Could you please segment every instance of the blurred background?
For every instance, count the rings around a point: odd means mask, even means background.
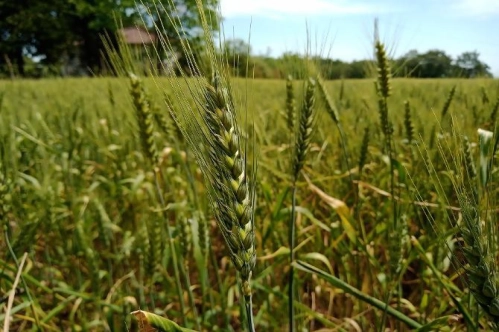
[[[233,64],[235,75],[246,76],[246,62],[249,54],[255,77],[268,78],[283,78],[307,50],[307,34],[313,45],[308,47],[308,51],[318,55],[324,78],[329,79],[370,77],[366,68],[367,60],[372,59],[373,21],[379,17],[382,36],[388,47],[391,59],[395,61],[394,77],[440,78],[445,77],[488,77],[499,74],[499,61],[496,56],[499,47],[493,32],[498,30],[499,5],[492,0],[470,1],[441,1],[425,0],[414,3],[402,3],[392,0],[384,0],[375,2],[318,0],[306,1],[260,1],[211,0],[205,1],[207,13],[214,14],[220,7],[223,18],[219,20],[212,15],[211,25],[215,35],[221,36],[229,51],[239,59],[238,64]],[[144,53],[144,44],[151,47],[159,46],[163,37],[167,36],[177,52],[160,52],[144,62],[163,63],[167,69],[181,55],[180,42],[167,14],[182,23],[183,37],[202,51],[201,29],[194,0],[144,0],[137,4],[132,0],[42,0],[20,1],[0,0],[0,77],[37,77],[107,75],[112,74],[107,63],[103,40],[104,36],[116,43],[116,36],[122,36],[125,42],[138,52]],[[155,22],[161,29],[153,29]]]

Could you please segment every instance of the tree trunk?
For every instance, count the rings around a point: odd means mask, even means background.
[[[24,67],[25,63],[23,55],[23,51],[22,48],[18,48],[20,49],[16,50],[15,59],[19,76],[24,77],[25,75],[25,69]]]

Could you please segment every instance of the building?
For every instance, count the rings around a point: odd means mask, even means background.
[[[157,52],[154,47],[161,47],[156,33],[148,31],[146,29],[139,27],[127,27],[119,30],[118,33],[122,36],[125,43],[130,46],[130,49],[135,59],[139,60],[140,64],[137,65],[142,68],[145,73],[155,68],[157,69],[156,73],[166,75],[173,75],[176,61],[178,60],[178,54],[168,51],[164,52]],[[166,54],[163,59],[157,59],[158,54]]]

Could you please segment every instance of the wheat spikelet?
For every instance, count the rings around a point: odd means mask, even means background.
[[[291,75],[290,74],[287,78],[286,83],[286,120],[287,126],[290,131],[294,131],[296,119],[296,103],[294,95],[293,84],[293,79]]]
[[[250,175],[248,167],[248,158],[250,142],[242,135],[238,122],[228,67],[227,52],[216,49],[210,27],[209,21],[218,21],[218,17],[206,17],[206,3],[200,0],[195,0],[204,34],[204,60],[202,64],[189,43],[182,37],[185,33],[180,23],[173,17],[169,17],[170,23],[174,27],[181,42],[181,46],[188,65],[188,70],[195,78],[190,79],[179,63],[175,63],[182,77],[186,81],[189,95],[194,101],[194,105],[187,100],[183,87],[178,83],[178,79],[169,79],[172,95],[178,105],[178,109],[169,109],[172,119],[177,123],[190,150],[194,156],[205,181],[212,213],[228,247],[230,257],[240,276],[248,321],[248,327],[254,331],[251,297],[251,277],[256,261],[254,222],[256,175],[256,163],[252,162],[255,172]],[[173,51],[173,47],[168,40],[161,38],[160,43],[165,50]],[[161,26],[156,26],[157,31],[161,31]],[[198,64],[204,65],[202,70]],[[200,238],[208,236],[200,234]]]
[[[464,137],[461,153],[464,165],[464,177],[456,177],[454,185],[462,216],[461,235],[464,242],[462,252],[467,264],[464,269],[469,285],[469,290],[482,309],[488,316],[494,330],[499,331],[499,292],[497,288],[496,243],[496,227],[491,225],[496,222],[496,216],[488,211],[491,202],[490,189],[487,179],[490,170],[491,152],[490,145],[492,141],[493,133],[482,129],[478,129],[480,156],[480,172],[477,172],[468,139]]]
[[[143,150],[147,158],[154,164],[156,164],[158,157],[158,153],[155,145],[154,138],[153,116],[152,116],[150,103],[141,79],[133,74],[129,74],[130,82],[130,94],[132,97],[138,124],[140,138]]]
[[[389,61],[386,52],[384,44],[378,39],[375,43],[375,50],[377,63],[378,83],[379,94],[384,98],[388,98],[391,94],[391,84],[390,86],[391,71]]]
[[[255,264],[256,256],[254,244],[253,201],[250,190],[254,190],[254,184],[249,182],[246,171],[246,160],[240,146],[240,140],[241,136],[236,124],[232,101],[224,89],[220,80],[215,76],[214,84],[205,86],[206,109],[205,120],[211,135],[213,135],[207,152],[211,170],[215,176],[211,179],[214,214],[230,250],[232,260],[236,268],[240,272],[244,288],[245,296],[250,295],[249,280]]]
[[[191,239],[192,234],[190,225],[188,219],[181,215],[176,219],[180,221],[180,222],[178,226],[179,230],[180,238],[180,253],[183,258],[186,259],[189,255],[192,250],[192,237]],[[188,260],[185,260],[186,264],[188,263]]]
[[[137,234],[135,244],[135,249],[136,253],[141,255],[142,263],[143,261],[144,266],[148,268],[152,266],[152,262],[150,261],[151,255],[150,256],[151,250],[151,246],[147,223],[138,223],[138,227]],[[149,255],[145,255],[146,252]]]
[[[3,170],[3,167],[0,167],[1,170],[0,173],[0,219],[3,226],[8,227],[9,225],[8,220],[8,216],[11,210],[12,201],[11,188],[12,187],[11,182],[6,176]],[[2,166],[2,164],[0,161],[0,166]]]
[[[361,173],[362,174],[363,169],[366,163],[368,151],[369,143],[370,138],[369,127],[366,127],[364,131],[360,153],[358,164],[359,173],[359,177]]]
[[[172,114],[176,114],[177,112],[175,104],[173,102],[172,98],[169,94],[165,93],[164,96],[164,102],[168,112],[167,113],[168,119],[164,114],[158,110],[154,115],[157,123],[160,127],[160,128],[167,137],[176,139],[179,142],[183,142],[183,136],[178,124],[172,116]]]
[[[441,114],[441,119],[443,119],[446,115],[448,112],[450,108],[450,106],[454,97],[456,89],[456,88],[455,84],[451,89],[445,102],[442,109]]]
[[[327,90],[321,77],[317,77],[317,84],[320,92],[325,102],[326,109],[328,113],[335,123],[335,124],[339,124],[340,121],[338,112]]]
[[[386,53],[384,44],[377,39],[375,43],[375,49],[377,64],[377,82],[375,82],[375,90],[378,96],[378,105],[381,127],[385,136],[387,148],[391,148],[392,125],[391,124],[388,117],[388,110],[387,99],[391,93],[391,85],[390,83],[391,71],[388,58]]]
[[[293,178],[296,180],[304,164],[306,155],[309,149],[312,130],[312,126],[314,121],[315,95],[315,88],[316,84],[315,79],[309,78],[305,90],[305,96],[300,114],[298,133],[295,145],[295,154],[293,166]]]
[[[405,126],[407,139],[410,145],[413,141],[415,136],[414,129],[414,125],[413,125],[409,101],[405,101],[404,106],[404,124]]]
[[[391,137],[393,132],[393,128],[391,122],[389,121],[388,114],[388,107],[386,99],[380,94],[378,94],[378,109],[379,113],[381,130],[384,136],[385,136],[386,144],[387,147],[390,147],[391,143]]]
[[[159,107],[156,105],[154,105],[153,110],[153,115],[155,122],[158,127],[163,133],[165,137],[170,138],[172,133],[171,134],[170,126],[169,122],[166,117],[161,111]]]
[[[248,176],[248,163],[246,150],[242,146],[243,139],[237,123],[233,98],[228,80],[217,72],[219,64],[214,62],[213,84],[200,80],[195,83],[201,87],[203,103],[199,95],[194,95],[201,118],[190,109],[182,109],[181,114],[172,113],[193,153],[204,176],[212,212],[215,219],[227,244],[232,262],[240,274],[243,286],[243,293],[245,297],[251,297],[250,279],[256,260],[254,232],[254,213],[255,181],[253,177]],[[208,243],[202,240],[207,238],[206,222],[200,222],[199,233],[201,246]]]
[[[477,204],[463,195],[459,195],[464,224],[462,231],[463,238],[466,245],[463,249],[463,253],[469,265],[466,269],[466,273],[470,284],[470,290],[476,300],[487,314],[491,317],[494,324],[499,324],[499,294],[497,290],[496,269],[494,258],[491,252],[487,238],[482,230],[484,221],[480,217]]]
[[[148,226],[147,228],[148,232],[148,236],[150,240],[148,264],[148,271],[155,271],[156,267],[159,265],[163,250],[163,237],[161,233],[162,227],[162,222],[165,222],[160,218],[155,216],[154,218],[148,220]]]

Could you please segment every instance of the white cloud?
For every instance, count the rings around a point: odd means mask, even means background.
[[[499,15],[499,0],[460,0],[456,2],[455,7],[461,15],[472,16],[488,16]]]
[[[222,15],[226,17],[243,16],[263,16],[277,18],[281,18],[290,15],[324,15],[347,14],[375,13],[380,11],[376,6],[362,4],[352,4],[352,1],[340,0],[221,0],[221,5]]]

